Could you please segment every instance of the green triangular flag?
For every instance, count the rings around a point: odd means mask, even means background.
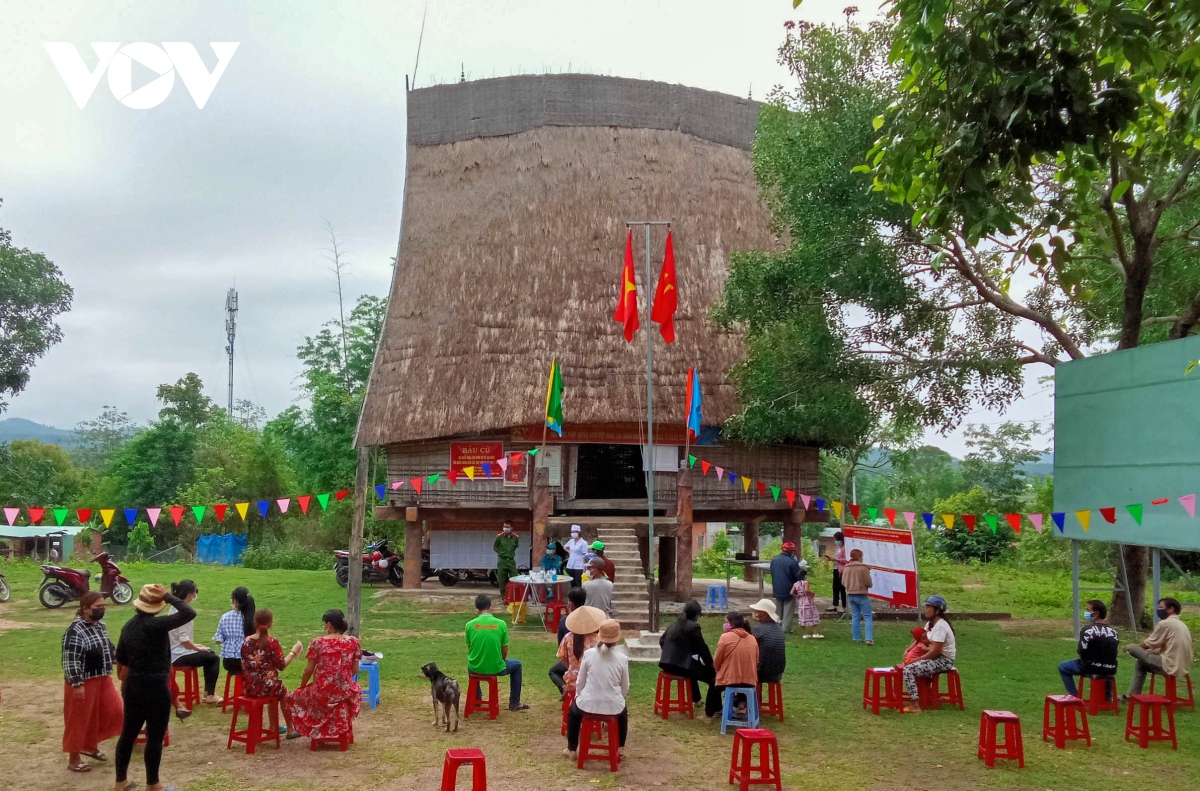
[[[774,501],[778,501],[781,491],[780,487],[776,486],[771,486],[770,489],[772,493]]]
[[[1143,504],[1137,503],[1139,504],[1131,504],[1126,506],[1128,511],[1134,518],[1138,525],[1142,525],[1143,508]]]
[[[430,485],[435,484],[441,476],[440,472],[429,476],[428,481]]]
[[[878,508],[874,507],[867,507],[867,512],[870,519],[872,523],[876,520],[878,513]]]
[[[998,524],[998,516],[989,514],[984,516],[984,519],[992,533],[996,535]]]
[[[533,448],[528,451],[529,456],[536,456],[540,449],[538,448]]]
[[[55,508],[53,512],[56,523],[58,526],[62,526],[69,511],[69,509],[61,508]]]
[[[326,510],[328,503],[330,495],[327,493],[323,494],[318,494],[317,498],[322,510]]]
[[[206,510],[206,506],[200,505],[202,506],[196,506],[190,507],[196,519],[198,524],[202,523],[202,520]]]
[[[689,455],[688,458],[689,463],[689,467],[694,467],[697,461],[697,457],[693,455]]]

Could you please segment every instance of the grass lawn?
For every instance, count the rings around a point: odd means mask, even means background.
[[[1075,655],[1069,620],[1069,577],[1020,573],[992,565],[973,568],[938,566],[927,570],[922,592],[943,592],[956,610],[1009,610],[1020,617],[1010,622],[956,622],[966,710],[874,717],[859,707],[864,667],[895,663],[907,643],[910,624],[879,624],[874,648],[850,643],[848,623],[827,623],[824,642],[790,639],[785,683],[786,722],[763,722],[779,736],[785,788],[839,791],[882,788],[947,789],[987,787],[1022,789],[1194,789],[1200,782],[1200,715],[1182,711],[1177,718],[1180,751],[1159,744],[1144,751],[1122,740],[1124,719],[1108,715],[1092,719],[1093,746],[1057,750],[1039,740],[1043,696],[1061,692],[1056,663]],[[377,587],[364,591],[364,646],[386,654],[381,664],[384,703],[375,712],[365,709],[356,727],[357,744],[347,753],[308,751],[307,739],[263,749],[253,756],[224,748],[230,718],[205,707],[183,724],[173,719],[163,778],[191,791],[240,791],[246,789],[437,788],[445,748],[479,746],[488,756],[489,788],[500,791],[525,789],[719,789],[725,786],[732,736],[720,736],[718,726],[673,718],[668,724],[651,716],[656,668],[635,664],[630,699],[631,731],[626,761],[617,775],[595,768],[579,773],[563,759],[558,698],[545,673],[555,659],[552,638],[532,630],[515,632],[509,655],[524,661],[527,712],[462,723],[457,734],[443,734],[432,726],[427,682],[417,676],[419,667],[430,660],[466,685],[462,625],[471,613],[453,610],[454,604]],[[105,765],[86,775],[68,774],[60,748],[62,695],[60,640],[74,610],[45,611],[36,600],[37,566],[0,563],[13,591],[13,601],[0,607],[0,732],[6,736],[10,789],[110,789],[112,771]],[[234,586],[247,584],[259,604],[275,611],[275,634],[284,646],[319,635],[321,612],[346,603],[330,572],[273,571],[141,564],[123,568],[134,585],[190,577],[199,583],[197,639],[207,645]],[[979,711],[985,708],[1011,709],[1023,717],[1027,768],[1003,765],[988,771],[975,756]],[[108,625],[114,640],[132,608],[109,605]],[[717,618],[703,620],[711,645],[721,630]],[[296,662],[284,675],[289,687],[297,683],[303,663]],[[1126,688],[1132,664],[1123,654],[1119,685]],[[136,754],[132,778],[143,780]]]

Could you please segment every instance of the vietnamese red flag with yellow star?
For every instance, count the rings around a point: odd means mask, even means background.
[[[634,272],[632,242],[632,232],[628,231],[618,302],[613,315],[613,320],[624,325],[624,336],[627,342],[632,342],[634,334],[639,327],[636,281]]]
[[[651,313],[651,320],[660,325],[660,331],[665,342],[669,344],[675,340],[674,317],[678,306],[675,262],[674,258],[672,232],[669,231],[667,236],[663,264],[657,285]]]

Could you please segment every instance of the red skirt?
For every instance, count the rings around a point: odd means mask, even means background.
[[[123,704],[110,676],[104,676],[89,679],[84,682],[84,700],[76,700],[72,686],[64,681],[64,720],[63,753],[73,753],[97,750],[100,743],[121,734],[123,726]]]

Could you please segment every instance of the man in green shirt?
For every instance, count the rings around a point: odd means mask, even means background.
[[[518,547],[519,541],[513,530],[512,522],[506,520],[503,524],[502,532],[498,534],[493,544],[493,548],[497,556],[497,574],[499,587],[502,593],[506,590],[506,586],[510,578],[517,575],[518,571],[515,556]]]
[[[492,598],[481,594],[475,601],[477,616],[466,624],[465,634],[468,651],[468,669],[470,673],[511,677],[509,709],[513,711],[527,710],[530,706],[521,702],[522,666],[520,661],[507,658],[509,639],[507,623],[492,614]]]

